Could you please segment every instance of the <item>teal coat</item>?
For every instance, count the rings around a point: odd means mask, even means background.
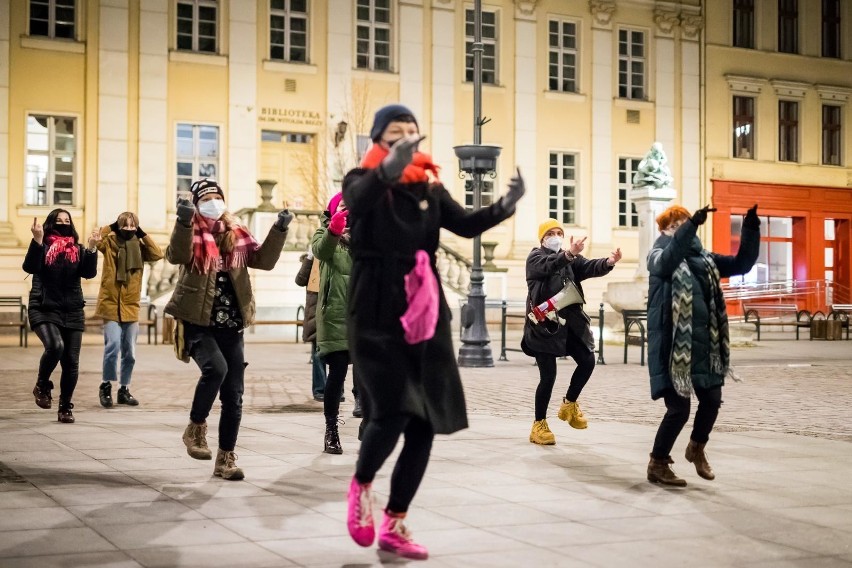
[[[332,352],[348,350],[346,324],[349,278],[352,266],[352,261],[348,246],[343,245],[340,238],[328,232],[327,227],[318,228],[312,239],[311,248],[316,259],[320,261],[320,285],[316,315],[318,351],[322,357]]]

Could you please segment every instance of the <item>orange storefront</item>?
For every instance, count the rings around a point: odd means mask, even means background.
[[[731,279],[730,286],[766,291],[768,295],[781,301],[797,303],[800,309],[826,312],[831,303],[850,303],[850,273],[852,266],[849,247],[852,240],[852,188],[841,188],[771,184],[722,180],[713,180],[713,205],[718,211],[713,214],[712,251],[729,254],[737,250],[742,216],[748,208],[757,202],[761,219],[761,252],[754,269],[743,278]],[[730,309],[737,311],[738,306],[731,305]]]

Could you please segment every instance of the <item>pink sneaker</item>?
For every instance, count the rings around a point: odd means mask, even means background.
[[[428,558],[428,550],[423,546],[418,544],[411,540],[411,534],[403,523],[403,517],[392,516],[385,512],[380,530],[379,539],[379,548],[386,551],[394,553],[404,558],[415,559],[419,560]]]
[[[360,484],[353,475],[348,494],[348,507],[347,524],[350,535],[357,544],[363,547],[371,546],[375,539],[375,529],[372,511],[372,501],[371,484]]]

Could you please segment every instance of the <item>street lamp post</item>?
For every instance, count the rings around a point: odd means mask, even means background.
[[[496,160],[500,153],[501,147],[481,145],[481,128],[484,121],[481,116],[482,64],[483,45],[481,38],[481,24],[482,17],[481,0],[474,0],[474,42],[472,47],[473,59],[473,93],[474,137],[472,145],[456,146],[454,149],[460,163],[460,169],[471,178],[473,193],[473,209],[477,210],[482,207],[481,198],[483,176],[496,170]],[[485,308],[484,277],[481,264],[481,237],[476,235],[473,240],[473,260],[469,292],[466,303],[462,310],[462,345],[459,352],[458,365],[464,367],[494,367],[489,335],[485,323]]]

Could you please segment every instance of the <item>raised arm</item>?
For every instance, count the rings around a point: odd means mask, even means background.
[[[78,265],[78,275],[83,278],[90,279],[97,275],[97,259],[98,255],[97,250],[93,251],[87,248],[80,246],[80,261]]]
[[[169,244],[166,249],[165,257],[170,264],[180,265],[189,264],[192,259],[192,238],[193,232],[192,227],[184,224],[178,220],[175,225],[171,235]]]
[[[44,264],[44,260],[45,248],[43,244],[39,244],[35,240],[31,240],[22,266],[23,270],[30,274],[37,274],[41,272]]]
[[[542,280],[550,276],[565,266],[570,262],[564,251],[556,252],[546,251],[540,249],[533,249],[529,255],[526,262],[526,280]]]
[[[446,229],[462,237],[472,238],[495,226],[512,215],[511,211],[505,210],[499,201],[487,207],[482,208],[477,211],[468,211],[452,198],[448,191],[442,185],[435,190],[440,192],[439,197],[441,216],[441,226]]]
[[[685,222],[680,226],[672,237],[661,237],[648,253],[647,262],[649,273],[656,276],[667,278],[671,276],[686,256],[691,243],[697,232],[697,227],[691,220]],[[657,243],[661,243],[661,239],[669,239],[663,246],[657,246]]]
[[[275,266],[282,252],[288,231],[286,227],[282,230],[278,225],[273,225],[270,229],[265,240],[260,245],[249,258],[248,266],[252,268],[267,270],[272,270]]]

